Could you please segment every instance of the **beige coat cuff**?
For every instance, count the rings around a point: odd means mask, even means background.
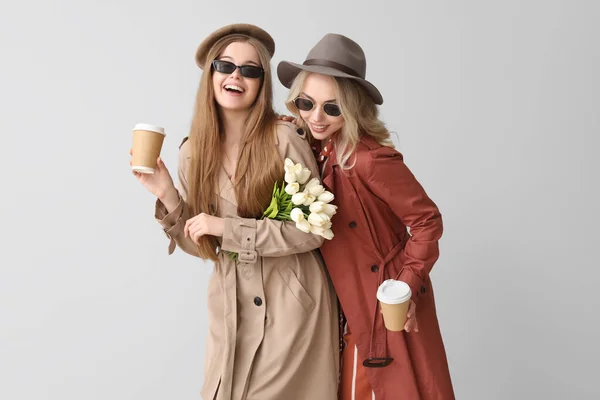
[[[185,221],[182,217],[184,202],[181,196],[179,196],[179,203],[173,211],[169,213],[163,203],[158,199],[156,200],[155,211],[155,218],[162,227],[165,234],[170,241],[168,250],[168,254],[172,254],[176,247],[175,237],[182,233],[185,225]]]
[[[310,233],[303,232],[296,227],[294,221],[281,221],[270,219],[257,220],[238,217],[226,217],[221,249],[238,253],[240,262],[255,263],[257,257],[277,257],[307,252],[320,247],[324,239],[320,236]]]
[[[223,250],[235,252],[239,254],[238,260],[242,263],[255,263],[258,258],[258,254],[256,250],[256,239],[257,221],[254,219],[247,219],[236,217],[227,217],[225,220],[225,225],[223,234],[222,245]]]

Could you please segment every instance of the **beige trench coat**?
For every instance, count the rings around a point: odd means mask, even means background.
[[[209,329],[202,396],[204,400],[333,400],[337,398],[339,355],[337,312],[337,302],[317,249],[322,243],[323,238],[297,230],[293,222],[247,219],[237,217],[237,204],[232,184],[222,167],[219,177],[218,216],[226,219],[221,249],[240,253],[240,260],[237,264],[221,252],[208,285],[208,301]],[[192,216],[186,201],[188,195],[186,180],[189,164],[189,143],[185,142],[180,148],[178,172],[180,201],[176,209],[168,214],[163,204],[157,201],[155,216],[170,239],[169,254],[173,252],[175,244],[189,254],[196,255],[196,247],[183,233],[184,222]],[[297,132],[295,126],[286,122],[277,122],[277,146],[283,161],[287,157],[311,169],[314,176],[318,177],[318,169],[304,134]]]

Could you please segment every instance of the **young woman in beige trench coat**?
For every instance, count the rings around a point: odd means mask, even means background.
[[[274,183],[284,179],[283,161],[286,157],[309,168],[314,176],[318,176],[317,166],[304,134],[297,132],[295,125],[277,120],[272,107],[272,89],[270,59],[274,52],[274,41],[267,32],[253,25],[237,24],[224,27],[213,33],[200,44],[196,56],[197,65],[204,70],[196,100],[196,108],[188,140],[181,144],[178,160],[178,184],[176,189],[165,165],[160,159],[154,175],[137,175],[140,182],[158,198],[155,216],[170,240],[169,253],[177,246],[189,254],[214,261],[214,270],[208,288],[209,329],[202,398],[212,400],[328,400],[336,398],[338,377],[339,352],[336,301],[317,250],[323,239],[319,236],[301,231],[292,223],[259,218],[270,202]],[[239,253],[239,261],[232,261],[224,251]]]

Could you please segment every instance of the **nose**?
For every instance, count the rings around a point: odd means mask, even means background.
[[[325,115],[322,107],[315,106],[315,107],[311,116],[311,118],[313,121],[314,122],[319,122],[323,120]]]
[[[240,79],[241,77],[241,72],[240,68],[236,68],[230,75],[235,78]]]

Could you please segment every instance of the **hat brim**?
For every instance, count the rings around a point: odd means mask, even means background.
[[[331,67],[316,65],[306,65],[294,63],[286,61],[281,61],[278,65],[277,70],[277,74],[280,81],[285,87],[289,89],[297,75],[303,70],[308,72],[321,74],[336,77],[353,79],[358,83],[365,88],[370,96],[377,105],[381,105],[383,102],[383,97],[377,88],[372,84],[366,80],[343,72]]]
[[[271,57],[274,55],[275,49],[275,44],[271,35],[261,28],[251,24],[231,24],[218,29],[205,38],[200,44],[197,49],[195,57],[196,63],[203,70],[208,52],[214,46],[217,41],[226,36],[234,34],[241,34],[255,38],[264,44]]]

